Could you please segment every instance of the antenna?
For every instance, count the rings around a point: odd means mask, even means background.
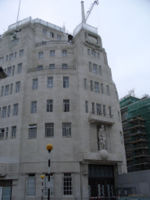
[[[19,0],[18,10],[16,22],[17,24],[18,22],[20,12],[21,2],[21,0]]]
[[[91,5],[91,6],[90,8],[87,12],[85,17],[84,6],[84,1],[81,1],[81,5],[82,17],[82,23],[86,23],[87,20],[94,6],[94,5],[98,5],[99,3],[99,1],[98,0],[94,0],[94,1]]]

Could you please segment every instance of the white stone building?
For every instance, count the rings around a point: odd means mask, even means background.
[[[45,146],[50,143],[54,146],[51,155],[51,199],[60,200],[87,200],[90,196],[95,197],[99,196],[110,197],[115,196],[115,174],[126,172],[126,165],[121,123],[119,102],[115,85],[112,79],[111,70],[107,62],[107,57],[96,28],[83,23],[76,28],[73,35],[68,35],[65,30],[57,26],[38,19],[33,20],[29,18],[10,26],[0,39],[0,65],[8,75],[8,77],[0,81],[0,198],[16,200],[40,200],[42,195],[42,186],[44,189],[43,196],[47,195],[46,189],[47,185],[45,176],[43,187],[40,175],[48,173],[48,153]]]

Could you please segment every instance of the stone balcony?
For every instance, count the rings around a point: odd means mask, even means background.
[[[90,123],[95,124],[101,124],[111,126],[114,124],[114,120],[112,115],[111,117],[108,115],[103,116],[105,115],[98,115],[90,113],[89,116],[88,120],[89,120]]]

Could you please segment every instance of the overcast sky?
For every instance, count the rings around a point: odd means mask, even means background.
[[[108,63],[112,70],[113,79],[116,84],[120,98],[128,94],[130,90],[134,89],[136,97],[141,97],[145,94],[150,94],[150,0],[99,0],[99,5],[95,6],[89,18],[87,23],[98,28],[98,30],[103,42],[103,46],[106,50],[108,58]],[[65,26],[67,31],[71,34],[74,29],[81,21],[81,7],[80,0],[21,0],[21,7],[19,17],[19,21],[30,16],[33,18],[40,18],[60,26]],[[0,0],[0,34],[7,30],[8,25],[15,23],[17,16],[19,0]],[[94,0],[85,0],[85,11],[87,11]]]

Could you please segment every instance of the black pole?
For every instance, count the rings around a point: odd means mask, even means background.
[[[50,200],[50,167],[51,161],[50,163],[50,159],[49,157],[48,164],[48,170],[49,168],[48,175],[48,200]],[[50,155],[50,150],[49,153]]]

